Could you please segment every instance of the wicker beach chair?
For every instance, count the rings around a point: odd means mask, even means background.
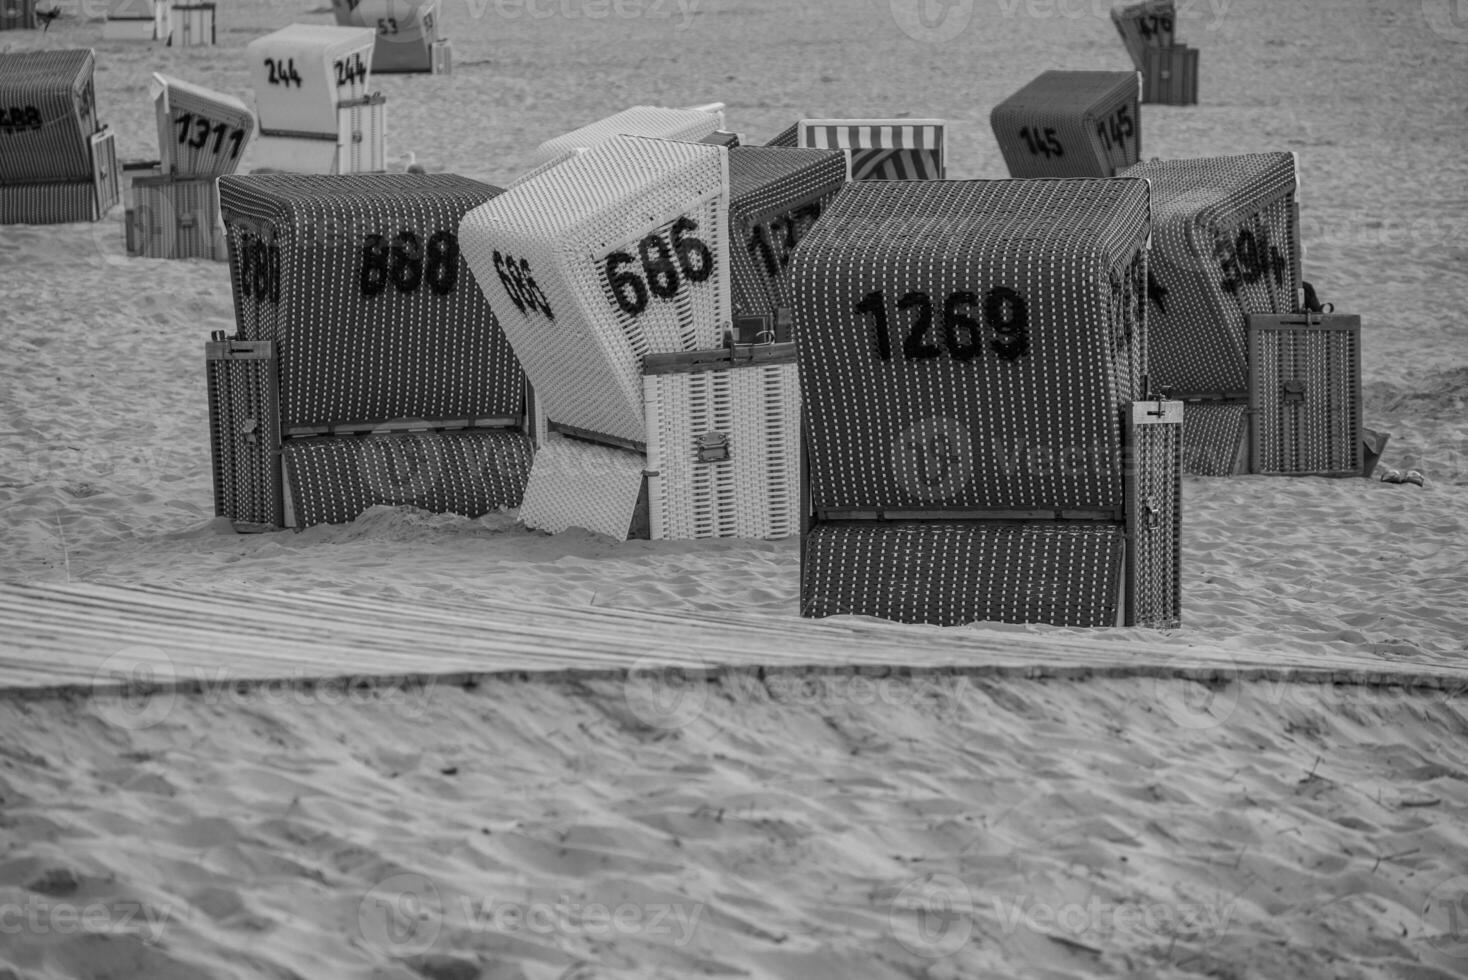
[[[172,34],[172,11],[171,0],[108,0],[106,17],[102,34],[104,40],[119,40],[169,42]]]
[[[439,0],[333,0],[333,11],[338,25],[346,27],[366,27],[375,31],[376,37],[372,60],[372,70],[381,73],[421,73],[448,74],[451,70],[451,44],[439,36],[440,18]]]
[[[1293,314],[1302,283],[1295,155],[1283,152],[1141,163],[1122,172],[1122,176],[1146,178],[1153,186],[1154,237],[1148,287],[1151,375],[1153,384],[1188,402],[1184,468],[1191,474],[1220,476],[1249,470],[1247,436],[1253,361],[1246,322],[1252,314]]]
[[[259,130],[254,152],[259,171],[310,174],[372,173],[385,171],[384,145],[386,122],[385,98],[369,88],[376,31],[369,28],[295,24],[251,41],[245,48],[255,92]]]
[[[991,113],[991,125],[1011,177],[1108,177],[1138,161],[1141,152],[1140,77],[1137,72],[1082,71],[1046,71],[995,107]]]
[[[1249,372],[1249,471],[1265,475],[1370,476],[1381,447],[1372,452],[1362,418],[1359,315],[1308,312],[1282,315],[1254,314],[1247,317]]]
[[[1174,0],[1143,0],[1143,2],[1111,8],[1110,15],[1137,70],[1145,70],[1147,51],[1151,49],[1168,48],[1174,45],[1176,14]]]
[[[546,426],[520,512],[526,525],[556,532],[575,525],[617,537],[777,536],[795,532],[793,498],[798,467],[793,346],[724,346],[731,328],[729,254],[729,150],[719,145],[622,135],[606,139],[468,213],[460,228],[466,256],[532,382]]]
[[[1147,104],[1194,105],[1198,103],[1198,50],[1182,44],[1161,48],[1148,48],[1144,57],[1142,101]]]
[[[345,522],[374,504],[405,504],[475,517],[495,508],[520,504],[533,448],[525,427],[527,393],[524,375],[462,257],[457,228],[463,215],[499,194],[499,188],[446,173],[336,176],[274,175],[220,177],[238,334],[210,341],[207,354],[217,510],[245,529]]]
[[[172,5],[173,29],[171,44],[176,47],[213,46],[217,44],[217,5],[211,1],[202,3],[176,4]]]
[[[900,119],[806,119],[799,122],[797,145],[804,148],[839,149],[848,152],[851,180],[905,180],[944,179],[946,122],[938,119]]]
[[[782,342],[791,339],[783,333],[779,311],[790,306],[785,274],[792,252],[846,181],[847,165],[845,155],[837,151],[790,148],[738,146],[729,151],[730,189],[730,231],[729,242],[732,314],[735,321],[736,339],[752,342],[763,340]],[[747,335],[749,322],[753,322],[754,336]]]
[[[0,53],[0,140],[0,224],[40,224],[100,220],[120,199],[114,134],[98,123],[93,80],[95,58],[91,49]]]
[[[4,0],[0,5],[0,31],[9,30],[34,30],[37,26],[36,0]]]
[[[1180,403],[1145,400],[1146,340],[1144,297],[1150,198],[1145,180],[854,182],[841,191],[795,253],[790,270],[809,477],[802,509],[801,608],[803,616],[851,614],[941,625],[993,620],[1084,626],[1127,624],[1169,626],[1179,621]]]
[[[539,170],[618,136],[640,136],[674,140],[698,141],[724,127],[723,105],[715,103],[705,106],[686,108],[672,108],[649,106],[634,106],[541,143],[532,154],[532,170]]]

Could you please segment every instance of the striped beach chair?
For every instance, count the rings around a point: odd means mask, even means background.
[[[371,68],[378,73],[403,73],[408,72],[446,74],[451,71],[451,46],[449,41],[439,36],[441,14],[439,0],[333,0],[332,6],[338,26],[371,28],[376,35]]]
[[[0,169],[0,224],[40,224],[100,220],[120,199],[114,134],[98,123],[93,76],[96,58],[90,49],[0,53]]]
[[[461,237],[471,267],[527,372],[546,423],[519,516],[526,525],[554,532],[578,526],[619,538],[773,537],[795,533],[798,407],[792,345],[725,345],[730,333],[729,150],[720,145],[621,135],[609,137],[474,210],[462,222]]]
[[[1140,77],[1137,72],[1083,71],[1046,71],[995,107],[991,113],[991,125],[1011,177],[1108,177],[1138,161],[1141,152]]]
[[[809,477],[802,509],[801,610],[807,617],[852,614],[943,626],[990,620],[1078,626],[1173,625],[1179,618],[1180,404],[1145,398],[1146,348],[1145,292],[1149,196],[1145,180],[904,181],[847,184],[795,253],[790,270]]]
[[[526,430],[527,396],[524,374],[464,261],[457,230],[462,216],[500,193],[497,187],[445,173],[376,175],[230,175],[219,178],[238,333],[213,339],[206,347],[217,509],[243,530],[347,522],[375,504],[409,505],[472,517],[520,503],[533,449]]]
[[[904,180],[943,179],[945,175],[944,149],[946,122],[938,119],[806,119],[799,122],[797,146],[820,149],[839,149],[848,152],[851,180]]]

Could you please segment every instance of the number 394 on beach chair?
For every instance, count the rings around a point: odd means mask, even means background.
[[[457,228],[463,215],[500,192],[493,186],[445,173],[337,176],[279,175],[224,176],[218,181],[227,230],[237,329],[233,338],[217,337],[206,346],[217,513],[228,515],[241,530],[348,522],[373,504],[409,505],[472,517],[520,503],[533,449],[525,425],[527,395],[524,375],[462,257]]]
[[[43,224],[100,220],[119,201],[119,177],[113,133],[98,123],[93,80],[95,57],[90,49],[0,53],[0,224]]]
[[[1155,229],[1148,289],[1152,383],[1188,402],[1184,471],[1213,477],[1248,471],[1354,475],[1363,469],[1360,423],[1359,318],[1296,316],[1301,283],[1297,169],[1294,154],[1282,152],[1142,163],[1123,172],[1126,176],[1147,178],[1152,185]],[[1288,451],[1278,442],[1287,436],[1292,440]]]
[[[1129,624],[1168,627],[1179,619],[1180,403],[1144,399],[1146,340],[1143,304],[1149,213],[1147,182],[1117,179],[850,183],[795,252],[791,274],[808,473],[801,561],[801,609],[804,616],[865,615],[916,623],[954,625],[983,620],[1086,626]]]
[[[1138,161],[1141,147],[1140,80],[1137,72],[1077,71],[1047,71],[995,107],[991,114],[991,124],[1011,177],[1108,177]]]
[[[536,455],[520,518],[529,526],[557,532],[574,525],[619,538],[773,537],[794,533],[798,466],[797,393],[792,345],[724,345],[731,326],[728,245],[729,151],[723,146],[622,135],[612,137],[501,194],[465,217],[460,234],[471,266],[531,380],[548,429]]]
[[[375,31],[368,28],[294,24],[249,42],[245,55],[253,81],[260,130],[254,153],[260,171],[270,172],[329,174],[380,172],[385,171],[384,147],[386,123],[385,98],[369,89]]]
[[[127,213],[129,250],[147,257],[178,259],[196,257],[222,261],[227,257],[215,178],[235,172],[254,131],[254,115],[241,100],[156,72],[151,87],[159,140],[160,172],[135,178],[131,183]]]

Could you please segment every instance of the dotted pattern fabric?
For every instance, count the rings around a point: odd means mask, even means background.
[[[283,452],[296,528],[350,522],[373,505],[409,505],[437,513],[456,513],[473,519],[500,507],[519,506],[534,454],[528,437],[519,431],[479,429],[458,431],[416,432],[291,439],[284,441]]]
[[[548,140],[539,145],[531,156],[533,166],[559,159],[578,149],[589,149],[617,136],[639,136],[695,142],[724,127],[724,113],[698,109],[635,106]]]
[[[1116,625],[1126,540],[1120,524],[956,522],[854,522],[817,525],[805,540],[805,559],[802,563],[801,610],[803,616],[866,615],[908,623],[955,626],[982,620],[1084,627]]]
[[[799,146],[800,121],[796,121],[763,144],[768,147],[787,147],[794,148]]]
[[[1177,628],[1181,619],[1181,536],[1182,514],[1181,481],[1182,421],[1135,424],[1136,415],[1151,410],[1156,403],[1146,402],[1134,406],[1129,442],[1134,466],[1127,508],[1128,576],[1125,624],[1164,629]]]
[[[524,412],[524,374],[463,258],[456,233],[462,216],[500,193],[494,186],[448,174],[335,175],[233,175],[219,178],[238,328],[242,339],[277,341],[282,421],[287,426],[472,418]],[[382,235],[376,259],[369,244]]]
[[[640,444],[646,443],[642,397],[642,360],[647,354],[717,348],[730,324],[727,150],[720,146],[618,135],[515,187],[465,215],[459,231],[466,259],[534,386],[539,404],[550,421]],[[634,313],[624,304],[639,296],[645,304]],[[650,271],[649,262],[661,263],[661,272]]]
[[[1123,171],[1122,176],[1147,179],[1152,187],[1154,234],[1148,284],[1150,331],[1149,356],[1153,385],[1181,392],[1247,392],[1246,316],[1258,313],[1286,313],[1293,310],[1300,285],[1296,163],[1292,153],[1264,153],[1234,156],[1140,163]]]
[[[165,177],[145,177],[134,180],[135,204],[131,213],[135,228],[139,233],[139,253],[145,257],[171,259],[200,258],[223,261],[226,257],[216,182],[211,179],[180,179]]]
[[[791,253],[846,181],[847,165],[844,155],[838,151],[737,146],[729,150],[730,191],[729,195],[731,302],[733,315],[774,315],[777,308],[789,305],[785,277]]]
[[[1247,471],[1247,422],[1249,406],[1247,398],[1239,399],[1217,399],[1188,403],[1185,410],[1184,439],[1182,462],[1183,472],[1190,475],[1219,477],[1240,474]]]
[[[214,177],[236,172],[255,129],[255,115],[240,99],[156,72],[152,89],[163,173],[199,177]]]
[[[705,371],[648,375],[644,378],[648,436],[647,466],[651,537],[655,539],[736,538],[779,538],[799,533],[800,393],[794,357],[789,361]],[[699,438],[716,432],[728,440],[728,460],[700,461]]]
[[[1122,508],[1121,414],[1139,396],[1146,360],[1143,247],[1149,231],[1148,184],[1135,180],[998,181],[854,182],[846,186],[796,250],[790,269],[800,381],[804,400],[812,505],[832,509]],[[899,306],[910,292],[922,292],[931,302],[932,323],[920,331],[921,303]],[[873,295],[880,289],[890,359],[884,359]],[[957,321],[950,339],[942,326],[948,306],[974,326]],[[915,337],[933,356],[910,356],[905,349]],[[1023,339],[1023,352],[1008,358],[999,351],[1014,340]],[[1016,300],[985,303],[1005,290]],[[968,348],[972,357],[954,357],[954,346]]]
[[[620,540],[627,540],[644,479],[645,459],[643,454],[599,444],[566,438],[551,432],[537,449],[519,514],[521,522],[530,528],[559,533],[573,527],[579,527]]]
[[[1108,177],[1139,160],[1141,151],[1140,82],[1137,72],[1081,71],[1046,71],[992,109],[990,123],[1011,177],[1020,178],[1065,177]]]
[[[0,105],[19,108],[24,113],[33,108],[39,118],[38,124],[0,131],[0,185],[92,181],[93,167],[89,138],[99,130],[93,83],[95,56],[90,49],[0,53]],[[7,224],[21,220],[6,218]],[[90,220],[71,218],[49,220]]]
[[[263,528],[283,526],[279,427],[274,347],[271,342],[230,342],[206,343],[207,384],[216,515],[229,517],[233,523]]]
[[[1254,408],[1251,470],[1263,474],[1359,476],[1362,469],[1360,366],[1360,322],[1358,316],[1328,315],[1314,319],[1315,326],[1306,325],[1301,318],[1250,317],[1252,381],[1251,402]],[[1287,383],[1300,388],[1297,400],[1285,392]]]
[[[1173,0],[1145,0],[1141,3],[1112,8],[1110,15],[1135,66],[1144,70],[1146,53],[1151,48],[1168,48],[1173,46],[1176,19]]]
[[[258,120],[261,131],[279,131],[333,135],[337,132],[337,107],[343,101],[363,98],[370,94],[370,72],[376,31],[370,28],[293,24],[249,42],[245,53],[256,98]]]
[[[798,146],[821,149],[840,149],[848,152],[851,180],[942,180],[945,173],[944,152],[946,125],[940,120],[801,120],[798,131]]]

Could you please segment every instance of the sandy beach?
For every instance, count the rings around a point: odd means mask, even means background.
[[[1425,486],[1314,478],[1184,478],[1183,626],[1166,632],[977,624],[944,632],[985,650],[1067,643],[1125,666],[1134,651],[1308,666],[1342,658],[1450,678],[1432,687],[1149,676],[986,677],[971,672],[732,674],[670,690],[609,676],[339,690],[282,684],[238,690],[225,657],[211,687],[162,702],[77,691],[41,697],[0,692],[0,978],[201,977],[401,978],[890,977],[1468,977],[1468,415],[1468,12],[1460,2],[1183,2],[1177,33],[1200,50],[1200,105],[1142,107],[1143,156],[1170,158],[1286,150],[1299,154],[1305,276],[1337,310],[1361,315],[1366,425],[1392,434],[1381,467],[1421,470]],[[272,602],[272,596],[333,596],[401,611],[520,606],[554,626],[556,610],[648,616],[648,646],[677,644],[693,658],[738,623],[779,628],[768,661],[796,663],[817,635],[798,615],[797,541],[646,542],[527,531],[510,511],[471,519],[378,506],[351,524],[241,536],[213,512],[202,346],[212,330],[234,331],[226,264],[128,257],[119,207],[100,223],[0,229],[0,587],[152,587]],[[728,127],[760,143],[800,117],[907,115],[948,119],[951,178],[1006,177],[988,119],[993,106],[1046,68],[1130,68],[1104,3],[1075,0],[983,0],[953,4],[937,28],[908,0],[519,0],[445,0],[442,19],[455,50],[452,75],[375,75],[388,107],[388,160],[508,184],[541,141],[630,105],[725,102]],[[218,47],[182,49],[103,40],[101,4],[63,0],[49,31],[0,33],[0,51],[94,47],[98,109],[125,161],[157,158],[149,75],[158,70],[253,101],[242,50],[251,38],[294,22],[332,24],[329,7],[247,0],[220,6]],[[932,630],[840,617],[833,623],[901,665],[934,642]],[[0,628],[0,660],[19,661],[52,643],[45,619]]]

